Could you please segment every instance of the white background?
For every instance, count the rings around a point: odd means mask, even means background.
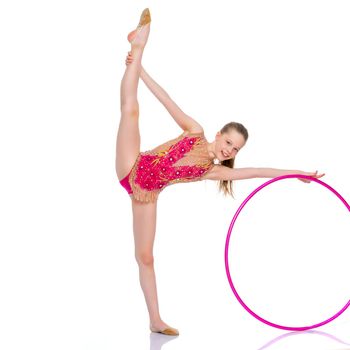
[[[2,1],[0,7],[0,140],[1,144],[0,299],[1,349],[160,349],[162,342],[172,340],[162,349],[345,349],[350,341],[350,309],[331,323],[312,332],[292,333],[266,326],[246,312],[233,295],[225,274],[224,249],[228,227],[236,210],[249,193],[268,179],[259,178],[234,182],[235,199],[219,194],[214,180],[168,186],[159,196],[157,230],[154,252],[160,310],[163,320],[180,331],[178,338],[149,334],[147,309],[139,282],[133,244],[131,202],[126,192],[119,184],[114,168],[116,134],[120,116],[120,83],[125,67],[124,59],[130,47],[125,37],[137,24],[142,10],[149,6],[152,18],[151,32],[143,58],[143,66],[183,109],[203,126],[209,143],[213,141],[217,130],[230,121],[238,121],[248,128],[249,140],[236,159],[236,167],[267,167],[325,172],[323,180],[350,202],[349,172],[350,6],[349,1],[119,1]],[[235,268],[234,279],[241,296],[252,309],[271,321],[287,325],[304,326],[329,318],[350,299],[349,266],[349,216],[346,207],[328,190],[315,182],[308,184],[289,178],[270,185],[257,194],[242,211],[231,236],[230,263]],[[148,150],[183,132],[141,81],[139,87],[141,150]]]

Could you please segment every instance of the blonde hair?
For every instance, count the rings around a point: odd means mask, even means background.
[[[238,132],[244,137],[245,141],[245,143],[248,139],[248,132],[246,128],[240,123],[236,122],[231,122],[224,125],[224,127],[219,131],[222,133],[227,133],[233,129],[234,129]],[[218,181],[219,191],[223,192],[225,196],[230,195],[234,198],[233,188],[232,184],[233,180],[220,180]],[[230,168],[234,168],[234,164],[235,158],[231,158],[231,159],[224,160],[219,162],[220,165],[225,166]]]

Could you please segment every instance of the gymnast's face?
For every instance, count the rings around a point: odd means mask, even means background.
[[[217,132],[215,139],[215,152],[216,158],[220,161],[227,160],[235,157],[239,151],[245,144],[245,140],[242,134],[235,130],[236,129],[232,129],[227,132],[223,133]]]

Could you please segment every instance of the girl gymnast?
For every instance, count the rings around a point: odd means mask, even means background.
[[[133,228],[135,247],[135,256],[139,269],[139,275],[140,283],[148,309],[150,322],[149,327],[151,331],[171,335],[179,335],[179,331],[165,323],[162,319],[159,312],[153,254],[153,246],[156,229],[156,222],[157,200],[159,193],[167,186],[180,182],[187,182],[203,180],[218,180],[219,188],[225,195],[232,194],[232,181],[237,180],[262,177],[274,177],[289,174],[301,174],[319,178],[325,175],[297,170],[288,170],[269,168],[234,168],[234,159],[247,142],[248,136],[247,129],[241,124],[237,122],[229,122],[216,133],[214,142],[208,142],[205,136],[203,128],[197,121],[183,112],[160,85],[156,83],[144,69],[141,63],[143,52],[149,37],[151,17],[148,7],[142,13],[137,28],[129,33],[127,38],[131,45],[131,49],[126,59],[126,68],[121,83],[121,116],[117,135],[115,168],[120,183],[127,191],[131,199],[133,218]],[[139,77],[163,105],[184,132],[174,139],[168,141],[150,151],[140,152],[139,111],[137,92]],[[304,178],[298,178],[304,182],[311,182]]]

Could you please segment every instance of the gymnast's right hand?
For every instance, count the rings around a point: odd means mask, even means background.
[[[125,61],[126,65],[130,64],[131,62],[132,64],[133,58],[131,52],[132,51],[129,51]]]
[[[308,176],[312,177],[317,178],[323,177],[325,174],[326,173],[321,174],[317,174],[318,171],[314,172],[302,172],[302,174]],[[298,180],[308,183],[309,183],[311,182],[312,181],[304,178],[298,178]]]

